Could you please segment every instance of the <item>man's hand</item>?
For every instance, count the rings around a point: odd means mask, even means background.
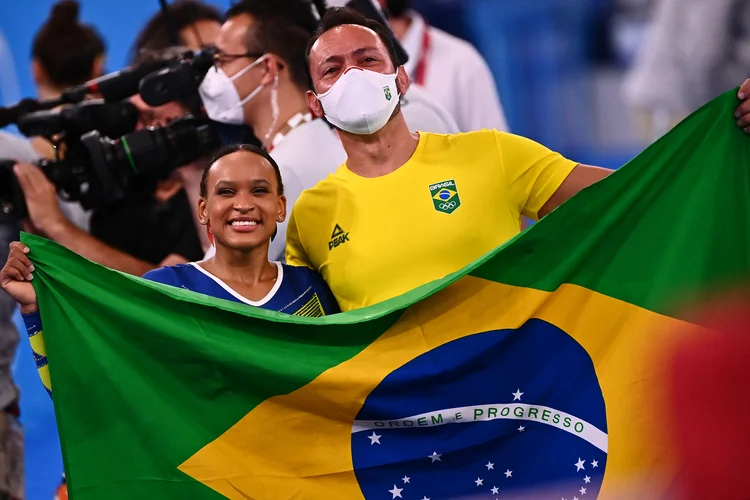
[[[743,101],[735,110],[735,116],[737,125],[742,128],[744,132],[750,134],[750,79],[747,79],[740,88],[738,92],[738,98]]]
[[[10,245],[10,250],[8,258],[4,266],[0,271],[0,288],[10,295],[21,307],[22,314],[30,314],[38,311],[37,300],[35,290],[30,282],[33,278],[34,267],[28,257],[29,248],[19,242],[12,242]]]
[[[61,211],[58,203],[55,186],[49,181],[40,168],[30,164],[18,162],[14,167],[14,171],[24,195],[31,223],[34,227],[48,236],[52,230],[67,223],[67,220]]]

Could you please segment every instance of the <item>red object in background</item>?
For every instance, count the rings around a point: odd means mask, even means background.
[[[55,500],[68,500],[68,496],[66,483],[62,483],[58,488],[56,492]]]
[[[750,293],[744,293],[707,304],[698,310],[694,321],[715,331],[715,333],[702,335],[678,346],[671,361],[672,376],[671,381],[672,410],[671,421],[676,441],[675,446],[681,469],[679,498],[687,500],[712,498],[719,499],[747,499],[750,491],[750,476],[747,472],[750,456]]]

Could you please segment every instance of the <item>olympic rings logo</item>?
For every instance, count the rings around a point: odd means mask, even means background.
[[[438,207],[442,210],[447,210],[455,208],[457,205],[457,203],[453,201],[452,201],[448,203],[441,203]]]

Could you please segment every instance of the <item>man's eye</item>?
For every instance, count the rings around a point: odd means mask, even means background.
[[[337,69],[332,67],[325,70],[323,74],[326,75],[328,75],[334,73],[336,70]]]

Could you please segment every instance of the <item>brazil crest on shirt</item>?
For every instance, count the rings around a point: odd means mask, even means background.
[[[521,235],[465,269],[380,305],[326,318],[298,318],[223,301],[131,277],[97,266],[44,239],[24,235],[37,269],[34,280],[45,330],[44,337],[70,495],[74,500],[151,498],[314,499],[388,499],[547,498],[579,500],[620,493],[623,485],[646,483],[650,492],[666,491],[672,478],[665,412],[663,356],[671,342],[702,331],[679,317],[679,303],[704,297],[716,288],[748,280],[750,268],[750,140],[734,125],[735,94],[731,91],[705,106],[611,177],[587,189]],[[452,184],[431,187],[438,211],[457,210],[459,187]]]

